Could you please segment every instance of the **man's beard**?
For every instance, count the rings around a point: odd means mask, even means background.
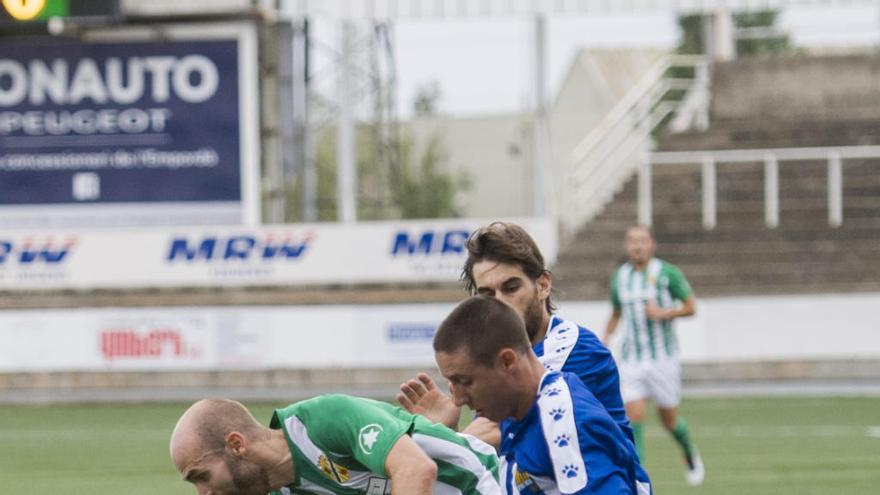
[[[249,461],[237,459],[231,456],[226,456],[224,460],[229,470],[233,483],[241,495],[265,495],[269,493],[270,489],[268,475],[265,469]]]
[[[526,309],[524,316],[524,321],[528,337],[531,342],[541,329],[543,322],[544,310],[544,306],[542,301],[539,300],[537,287],[534,296]]]

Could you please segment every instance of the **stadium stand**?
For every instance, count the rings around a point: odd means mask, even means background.
[[[764,222],[763,164],[759,163],[717,163],[717,228],[708,231],[701,225],[701,180],[699,164],[655,166],[653,170],[653,222],[659,245],[658,255],[682,267],[699,294],[706,296],[852,292],[877,290],[880,273],[880,244],[880,159],[846,160],[843,165],[843,224],[838,227],[828,226],[827,169],[826,161],[779,162],[779,227],[769,229]],[[834,75],[840,71],[862,75],[875,71],[880,57],[865,55],[837,57],[796,57],[743,59],[717,65],[713,79],[712,125],[709,130],[667,136],[659,140],[658,151],[681,151],[863,145],[880,143],[880,129],[875,125],[878,90],[876,84],[852,83],[852,87],[840,87]],[[607,279],[621,260],[620,240],[626,227],[637,219],[637,179],[634,175],[597,218],[586,225],[567,246],[563,246],[555,272],[564,299],[602,299],[607,297]]]

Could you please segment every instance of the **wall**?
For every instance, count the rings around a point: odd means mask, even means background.
[[[1,311],[0,316],[0,373],[79,371],[137,371],[319,369],[387,369],[413,367],[434,368],[431,342],[435,328],[455,304],[440,303],[411,305],[373,305],[155,308],[123,308]],[[700,299],[697,316],[678,322],[684,363],[713,363],[820,360],[880,359],[880,330],[876,315],[880,293],[861,294]],[[593,329],[602,329],[611,309],[604,301],[560,303],[561,314]]]

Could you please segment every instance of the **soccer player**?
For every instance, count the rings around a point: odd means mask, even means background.
[[[556,309],[551,301],[552,279],[537,244],[522,227],[511,223],[495,222],[474,231],[467,243],[468,256],[461,273],[469,293],[494,297],[512,307],[525,322],[526,331],[537,356],[548,370],[574,373],[579,377],[594,396],[599,400],[626,435],[633,438],[621,396],[617,366],[611,353],[593,332],[552,313]],[[453,428],[458,424],[459,410],[426,374],[419,374],[417,378],[402,384],[397,399],[409,412],[419,413]],[[493,443],[498,442],[491,438],[492,425],[477,420],[465,430]]]
[[[493,297],[474,296],[461,303],[440,325],[434,339],[435,358],[443,376],[448,379],[451,393],[456,406],[467,405],[481,416],[501,424],[502,486],[506,494],[557,494],[634,495],[651,493],[649,483],[637,480],[638,458],[633,444],[603,406],[576,375],[549,370],[537,358],[528,339],[523,321],[513,309]]]
[[[275,410],[269,428],[259,424],[242,404],[224,398],[198,401],[181,416],[172,434],[170,448],[173,461],[184,480],[194,484],[199,494],[284,495],[292,494],[385,495],[469,494],[474,495],[493,495],[501,493],[497,478],[498,459],[493,449],[476,438],[457,433],[386,403],[342,395],[324,395]]]
[[[695,311],[695,297],[691,287],[679,268],[654,256],[656,244],[653,234],[647,226],[637,225],[626,230],[624,246],[628,259],[615,273],[611,282],[612,315],[607,323],[603,340],[607,343],[623,318],[624,336],[620,355],[621,389],[627,414],[632,423],[639,456],[644,457],[642,426],[648,398],[655,401],[663,426],[669,431],[683,452],[687,482],[692,485],[702,484],[705,474],[702,459],[691,439],[687,423],[677,412],[681,397],[681,370],[677,355],[677,341],[673,325],[675,318],[693,315]]]

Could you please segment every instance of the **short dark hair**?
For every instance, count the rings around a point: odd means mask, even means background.
[[[536,281],[544,273],[550,274],[550,270],[546,268],[543,256],[534,239],[520,226],[512,223],[502,222],[493,222],[474,231],[469,238],[466,244],[468,256],[463,267],[460,279],[465,282],[466,288],[470,294],[476,294],[476,284],[473,274],[473,265],[481,261],[487,260],[519,266],[527,276]],[[552,313],[556,309],[548,295],[545,305],[547,311]]]
[[[483,295],[471,296],[458,305],[443,321],[436,332],[433,343],[435,352],[453,353],[462,348],[466,349],[474,360],[484,366],[491,367],[499,351],[505,348],[511,348],[520,353],[527,353],[531,348],[524,321],[511,307],[495,298]]]

